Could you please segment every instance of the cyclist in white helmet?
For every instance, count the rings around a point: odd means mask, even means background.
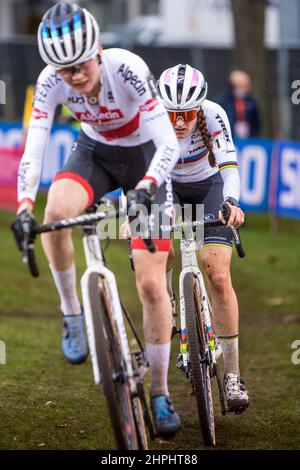
[[[195,208],[196,204],[204,204],[204,219],[219,219],[219,205],[226,201],[232,212],[228,223],[238,227],[244,223],[244,212],[239,208],[240,182],[237,159],[227,115],[219,105],[206,99],[207,93],[207,84],[201,72],[187,64],[180,64],[164,71],[158,81],[158,91],[167,110],[178,139],[182,154],[171,173],[175,203],[193,204],[193,217],[196,218]],[[239,316],[237,298],[231,281],[230,268],[232,249],[232,239],[230,230],[226,226],[205,229],[204,240],[199,252],[199,257],[206,272],[212,299],[213,321],[216,333],[222,347],[225,371],[224,384],[229,409],[242,409],[247,407],[249,403],[248,394],[240,377],[238,343],[239,331],[238,320]],[[168,263],[167,279],[169,295],[172,296],[172,267],[175,255],[171,253]]]
[[[72,3],[60,3],[49,9],[44,16],[38,30],[38,44],[41,57],[47,65],[38,78],[26,145],[19,169],[18,184],[18,196],[19,206],[17,218],[13,226],[18,245],[22,243],[24,223],[34,223],[32,212],[39,183],[44,153],[52,124],[54,112],[57,105],[64,104],[81,124],[81,131],[62,170],[58,172],[49,190],[44,223],[75,216],[98,200],[107,192],[122,186],[125,191],[133,190],[137,202],[150,207],[152,202],[159,204],[166,217],[172,204],[172,187],[168,174],[178,160],[180,151],[176,137],[165,109],[157,95],[155,84],[146,63],[138,56],[124,49],[110,49],[102,51],[99,42],[99,30],[97,22],[87,10]],[[163,435],[173,433],[180,428],[180,420],[170,401],[167,381],[172,323],[172,311],[165,280],[165,273],[170,241],[157,238],[154,242],[157,247],[156,253],[149,253],[143,240],[137,237],[132,243],[138,293],[143,306],[144,332],[151,376],[151,404],[157,433]],[[76,289],[76,279],[71,230],[42,235],[42,242],[61,301],[64,333],[62,341],[63,353],[70,363],[85,362],[88,353],[84,330],[84,317]]]

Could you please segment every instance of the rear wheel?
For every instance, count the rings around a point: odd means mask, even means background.
[[[183,288],[185,307],[187,334],[189,356],[191,375],[191,380],[197,403],[198,415],[205,446],[211,446],[215,445],[215,427],[212,394],[210,376],[210,370],[207,355],[206,327],[203,313],[201,309],[201,295],[198,280],[192,273],[187,273],[184,278],[183,283]]]
[[[105,281],[101,276],[96,273],[92,273],[89,280],[89,293],[94,327],[97,359],[99,365],[104,393],[107,402],[110,418],[118,449],[123,450],[133,450],[141,448],[137,430],[138,421],[135,415],[139,410],[137,397],[132,399],[129,384],[124,375],[124,370],[118,334],[112,314],[109,299],[105,285]]]

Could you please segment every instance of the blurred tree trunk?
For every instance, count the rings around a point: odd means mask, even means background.
[[[264,37],[266,0],[231,0],[233,15],[235,34],[235,40],[236,44],[234,52],[233,63],[233,69],[241,69],[249,73],[252,81],[252,92],[258,103],[260,108],[262,124],[262,132],[263,136],[272,136],[272,121],[270,88],[268,58],[268,52],[264,45]]]

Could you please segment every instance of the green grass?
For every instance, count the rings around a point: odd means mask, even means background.
[[[13,218],[12,214],[0,213],[1,274],[0,293],[0,339],[5,341],[7,350],[7,365],[0,365],[0,449],[113,449],[114,445],[102,392],[93,384],[90,361],[81,366],[71,366],[64,360],[60,348],[61,326],[57,311],[58,299],[44,255],[38,242],[36,251],[42,275],[37,279],[31,278],[21,260],[7,227]],[[280,233],[276,236],[270,233],[268,220],[261,216],[249,215],[247,224],[242,233],[247,256],[243,261],[234,256],[232,274],[240,305],[240,335],[241,369],[251,396],[251,406],[244,415],[222,417],[218,408],[216,409],[217,449],[300,449],[299,421],[300,417],[300,400],[299,389],[300,366],[291,364],[292,342],[300,337],[300,250],[299,223],[282,220]],[[172,397],[183,422],[183,430],[171,441],[157,440],[150,445],[154,449],[203,449],[194,398],[184,376],[175,366],[179,343],[174,341],[169,380]],[[134,277],[129,268],[126,242],[111,242],[107,254],[108,263],[117,276],[119,288],[141,332],[141,307],[136,295]],[[74,238],[77,256],[78,275],[84,268],[80,231],[76,231]],[[37,207],[38,220],[41,221],[42,208],[44,197]]]

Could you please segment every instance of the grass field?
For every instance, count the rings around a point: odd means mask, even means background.
[[[7,364],[0,367],[0,449],[114,449],[114,443],[102,393],[93,383],[90,361],[81,366],[70,366],[63,358],[60,347],[61,334],[60,319],[57,313],[58,299],[45,258],[37,242],[37,252],[41,273],[38,279],[31,278],[22,264],[7,227],[14,215],[0,213],[1,272],[0,295],[0,340],[5,341],[7,350]],[[251,397],[251,406],[244,415],[221,417],[218,407],[216,411],[217,449],[300,449],[300,365],[293,365],[291,361],[293,340],[300,339],[300,235],[299,224],[288,221],[282,221],[280,235],[271,235],[267,218],[249,215],[247,224],[242,233],[247,256],[243,261],[234,256],[232,272],[240,306],[240,336],[241,370]],[[175,366],[179,345],[174,341],[170,371],[170,390],[183,424],[182,431],[171,441],[158,440],[150,444],[152,449],[203,449],[194,398],[184,376]],[[141,308],[136,296],[134,279],[129,266],[126,242],[110,242],[107,252],[108,263],[116,274],[124,300],[141,330]],[[84,266],[79,230],[74,237],[76,248],[78,272],[82,273]],[[37,207],[38,220],[41,221],[43,199]]]

